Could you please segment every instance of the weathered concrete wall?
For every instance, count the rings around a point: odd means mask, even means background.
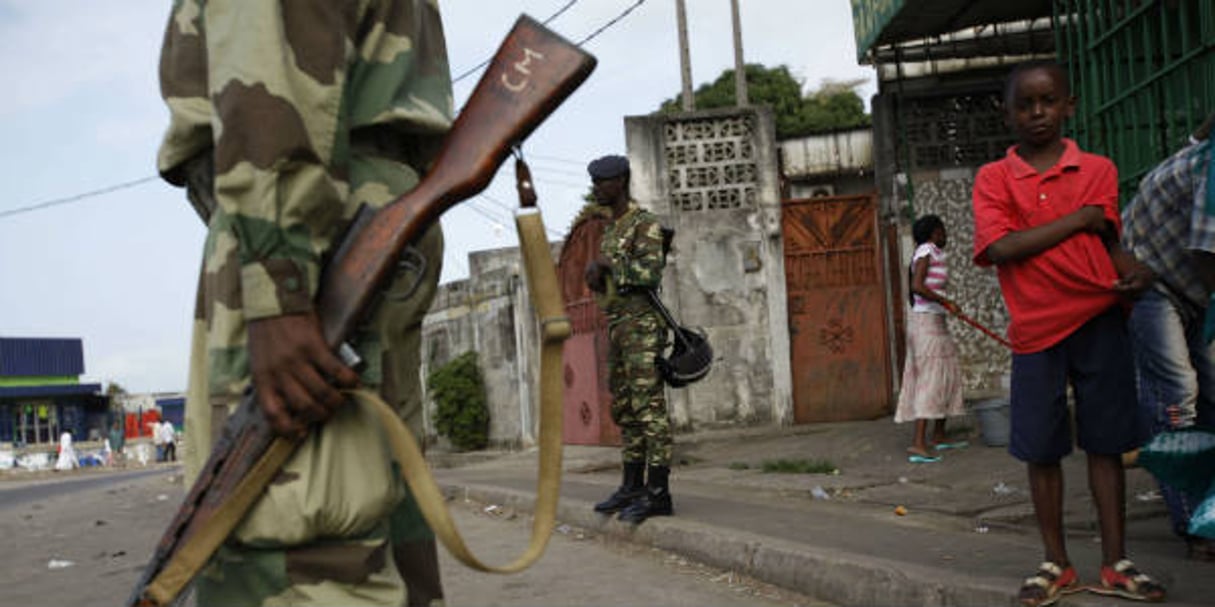
[[[626,138],[632,173],[632,198],[677,230],[664,281],[663,300],[683,324],[705,328],[716,355],[713,370],[704,380],[687,388],[667,390],[673,422],[682,429],[740,422],[788,424],[792,421],[791,381],[779,189],[772,116],[765,108],[747,108],[625,118]]]
[[[476,252],[469,255],[470,278],[441,285],[434,303],[423,324],[423,350],[422,373],[425,378],[432,370],[468,351],[476,351],[483,376],[490,415],[490,441],[499,447],[526,447],[535,444],[538,419],[535,387],[538,376],[538,335],[518,250],[510,248]],[[434,404],[427,397],[426,434],[433,439],[436,435],[433,422]]]

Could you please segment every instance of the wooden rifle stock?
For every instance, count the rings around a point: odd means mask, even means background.
[[[421,235],[451,206],[483,190],[507,156],[591,74],[596,59],[528,17],[521,16],[506,38],[448,134],[432,168],[415,188],[369,217],[357,221],[322,272],[316,302],[325,340],[336,351],[366,316],[405,247]],[[158,544],[127,605],[170,605],[245,515],[296,448],[300,441],[275,436],[250,389],[226,424],[208,460]]]

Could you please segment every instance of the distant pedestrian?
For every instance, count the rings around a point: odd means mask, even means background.
[[[112,423],[108,435],[108,443],[111,451],[109,464],[114,465],[123,463],[125,458],[125,433],[120,420],[116,418]]]
[[[152,421],[149,428],[153,444],[155,448],[155,461],[160,462],[164,461],[165,454],[164,441],[164,436],[161,430],[160,421]]]
[[[55,466],[55,470],[62,471],[70,471],[80,466],[79,461],[73,446],[73,440],[70,433],[65,432],[60,436],[60,441],[57,460]]]
[[[586,270],[586,283],[597,294],[608,321],[609,347],[609,383],[612,396],[611,415],[622,434],[622,485],[605,500],[595,505],[594,511],[607,514],[618,512],[621,521],[640,524],[649,516],[673,514],[673,505],[669,488],[669,477],[673,440],[663,383],[657,361],[668,342],[667,327],[650,302],[647,293],[660,287],[665,260],[662,229],[655,216],[632,201],[629,192],[630,166],[624,156],[605,156],[590,163],[587,168],[593,184],[593,196],[598,204],[611,209],[612,219],[603,236],[600,257],[590,262]]]
[[[1109,158],[1082,152],[1074,142],[1062,137],[1064,122],[1073,115],[1075,104],[1064,67],[1052,62],[1028,62],[1013,69],[1004,89],[1007,118],[1019,139],[1003,159],[984,165],[976,175],[973,196],[975,224],[974,263],[984,266],[995,265],[1010,319],[1008,334],[1012,344],[1010,453],[1027,464],[1032,501],[1045,551],[1044,563],[1020,586],[1020,603],[1029,606],[1053,604],[1063,594],[1081,589],[1066,549],[1063,522],[1063,474],[1060,460],[1073,450],[1067,394],[1069,382],[1074,395],[1077,440],[1087,454],[1089,483],[1101,533],[1102,559],[1099,584],[1090,585],[1092,591],[1142,600],[1163,600],[1166,590],[1125,557],[1125,474],[1120,455],[1134,448],[1138,439],[1134,368],[1120,295],[1138,293],[1150,283],[1150,272],[1120,247],[1117,170]]]
[[[1212,178],[1213,148],[1208,138],[1215,115],[1211,116],[1192,137],[1192,143],[1161,163],[1142,180],[1138,192],[1121,216],[1125,226],[1122,244],[1155,273],[1155,283],[1134,305],[1129,325],[1135,352],[1141,412],[1153,437],[1162,432],[1215,423],[1215,344],[1204,335],[1204,326],[1211,309],[1209,304],[1215,285],[1215,192],[1208,187]],[[1161,481],[1161,491],[1169,510],[1174,532],[1186,540],[1190,558],[1215,561],[1215,540],[1194,535],[1189,529],[1192,516],[1203,499],[1203,493],[1188,493]]]
[[[945,432],[946,417],[964,414],[961,371],[956,346],[946,323],[947,313],[956,310],[956,304],[944,296],[949,280],[945,249],[948,238],[943,221],[937,215],[924,215],[913,224],[912,233],[916,245],[909,270],[911,310],[907,323],[907,354],[894,422],[899,423],[915,421],[915,431],[912,446],[907,449],[910,463],[933,463],[941,460],[938,451],[966,446],[965,441],[950,443]],[[929,419],[933,421],[932,439],[927,439]]]
[[[163,451],[163,461],[176,462],[176,432],[175,428],[171,422],[164,420],[160,425],[161,440]]]

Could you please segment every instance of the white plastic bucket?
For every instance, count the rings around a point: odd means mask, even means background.
[[[996,398],[981,401],[971,407],[979,426],[981,438],[986,446],[1005,446],[1009,444],[1010,428],[1010,411],[1008,399],[1003,398]]]

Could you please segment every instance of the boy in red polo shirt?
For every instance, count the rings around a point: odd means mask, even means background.
[[[1060,462],[1072,449],[1066,387],[1070,381],[1074,394],[1078,444],[1088,455],[1089,480],[1101,531],[1103,560],[1097,592],[1157,602],[1166,595],[1162,586],[1137,570],[1125,555],[1125,477],[1120,455],[1136,446],[1138,438],[1133,361],[1121,306],[1122,296],[1136,293],[1150,285],[1151,273],[1119,247],[1117,236],[1120,229],[1116,168],[1109,159],[1081,151],[1073,141],[1061,137],[1063,124],[1075,110],[1064,68],[1052,62],[1031,62],[1017,66],[1009,76],[1005,90],[1006,117],[1020,140],[1003,159],[981,167],[974,186],[975,243],[974,262],[980,265],[996,265],[1003,296],[1010,315],[1009,337],[1013,345],[1010,454],[1027,463],[1033,505],[1045,549],[1045,560],[1020,589],[1019,600],[1028,606],[1051,605],[1064,593],[1081,589],[1066,550],[1063,529],[1063,478]]]

